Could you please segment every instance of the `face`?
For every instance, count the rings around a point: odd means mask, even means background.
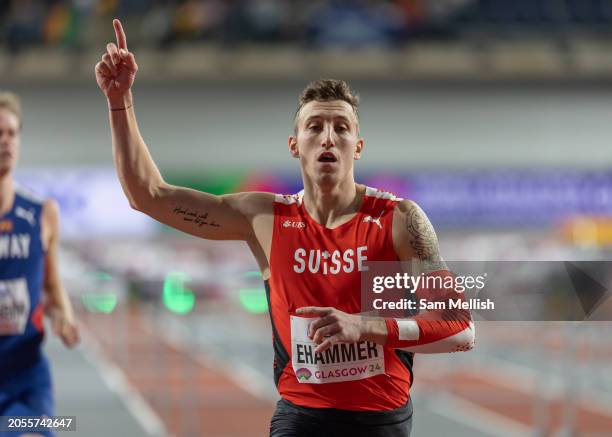
[[[3,176],[11,172],[17,163],[20,141],[20,123],[18,117],[12,112],[6,109],[0,108],[0,176]]]
[[[354,161],[360,158],[363,145],[363,141],[359,136],[357,118],[350,104],[343,101],[333,101],[327,102],[311,101],[302,107],[297,120],[297,135],[289,137],[289,148],[292,156],[299,158],[303,176],[319,185],[336,185],[346,179],[353,178],[353,167]]]

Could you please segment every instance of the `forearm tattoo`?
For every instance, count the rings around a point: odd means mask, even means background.
[[[209,218],[209,212],[201,212],[197,210],[181,206],[177,206],[173,209],[173,213],[178,216],[182,216],[184,221],[193,223],[197,227],[207,226],[214,227],[221,227],[221,225],[217,223],[213,220]]]

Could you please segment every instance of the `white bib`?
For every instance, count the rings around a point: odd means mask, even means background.
[[[308,336],[309,324],[318,318],[306,318],[295,316],[291,317],[292,366],[299,383],[321,384],[365,379],[385,372],[384,347],[376,343],[364,342],[336,344],[321,354],[313,352],[317,346]]]
[[[0,335],[19,335],[24,334],[30,311],[30,299],[28,291],[27,282],[25,278],[10,280],[0,280]]]

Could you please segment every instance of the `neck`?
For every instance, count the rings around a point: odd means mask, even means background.
[[[14,188],[12,176],[9,172],[5,174],[0,176],[0,215],[2,215],[9,211],[12,206],[14,197]]]
[[[325,226],[333,226],[338,218],[349,214],[353,214],[357,212],[362,200],[355,182],[352,178],[349,178],[334,185],[319,185],[310,181],[304,181],[304,203],[308,213],[315,221]]]

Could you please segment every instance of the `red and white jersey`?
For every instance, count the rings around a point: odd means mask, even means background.
[[[275,357],[275,378],[280,396],[300,406],[315,408],[331,408],[361,411],[379,411],[397,408],[406,404],[412,379],[412,353],[367,342],[335,345],[323,354],[315,354],[312,342],[307,336],[308,323],[312,320],[296,316],[296,309],[306,306],[333,307],[348,313],[360,313],[360,275],[366,261],[398,261],[392,239],[392,225],[394,209],[400,199],[389,193],[367,187],[361,208],[351,220],[333,229],[320,225],[310,217],[302,201],[302,193],[289,196],[276,195],[274,207],[274,224],[270,260],[270,277],[266,284],[272,323]]]

